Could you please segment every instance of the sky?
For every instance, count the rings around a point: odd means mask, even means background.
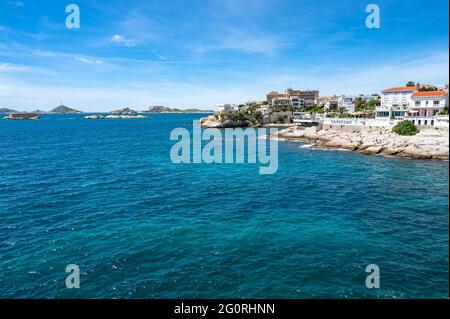
[[[111,0],[107,1],[95,0],[0,0],[0,106],[24,111],[52,109],[61,103],[85,111],[109,111],[122,107],[144,110],[153,105],[187,108],[213,109],[219,103],[241,103],[252,100],[263,100],[267,92],[273,90],[283,91],[288,87],[304,89],[320,89],[320,96],[336,94],[365,94],[378,93],[385,88],[404,85],[409,81],[442,85],[449,82],[449,9],[447,1],[359,0],[165,0]],[[80,29],[66,28],[66,6],[72,3],[80,7]],[[380,9],[380,28],[366,28],[366,6],[371,3],[377,4]]]

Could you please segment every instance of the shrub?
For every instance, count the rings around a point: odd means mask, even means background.
[[[392,130],[399,135],[406,136],[411,136],[416,135],[419,131],[415,125],[410,121],[406,120],[403,120],[394,126]]]
[[[443,110],[438,113],[438,115],[449,115],[449,108],[446,106]]]
[[[276,121],[277,123],[282,124],[284,123],[287,117],[288,116],[283,115],[279,115],[278,117],[277,115]]]

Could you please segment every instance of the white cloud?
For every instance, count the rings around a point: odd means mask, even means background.
[[[221,103],[238,103],[256,99],[264,99],[266,92],[273,89],[282,90],[290,86],[305,89],[319,89],[321,95],[370,93],[379,92],[387,87],[403,85],[408,81],[441,85],[448,82],[448,67],[449,63],[448,52],[423,52],[422,57],[414,58],[391,59],[388,63],[384,62],[363,66],[354,65],[349,71],[332,72],[327,68],[302,68],[302,73],[291,67],[277,67],[276,73],[271,66],[255,71],[237,68],[220,74],[223,76],[218,76],[217,71],[212,71],[210,81],[202,79],[195,82],[180,78],[173,80],[165,80],[160,77],[156,80],[138,79],[137,72],[127,80],[122,80],[112,86],[99,82],[91,86],[75,79],[75,85],[61,84],[56,85],[31,83],[27,79],[13,78],[0,77],[0,103],[22,110],[39,108],[48,109],[58,100],[63,99],[68,105],[87,111],[108,111],[126,104],[143,110],[150,105],[159,104],[178,107],[199,107],[208,110]],[[0,67],[0,71],[27,70],[27,67],[3,63]],[[133,64],[133,70],[142,69],[137,67],[142,64]],[[14,75],[14,71],[7,74]]]
[[[255,37],[240,37],[235,38],[231,38],[227,39],[221,43],[217,44],[210,45],[206,45],[199,48],[195,51],[202,53],[202,52],[227,50],[234,51],[239,51],[247,53],[259,53],[272,54],[279,46],[279,41],[268,37],[255,38]]]
[[[90,64],[102,65],[104,61],[96,59],[92,58],[80,57],[75,57],[74,59],[81,62],[85,63]]]
[[[18,65],[9,63],[0,63],[0,72],[19,72],[30,71],[31,69],[30,67],[22,65]]]
[[[23,2],[19,0],[9,0],[8,3],[10,6],[17,7],[23,7],[25,6],[24,2]]]
[[[110,39],[111,42],[127,46],[128,47],[135,47],[136,45],[136,41],[131,39],[128,39],[121,35],[117,34],[115,35],[113,35]]]

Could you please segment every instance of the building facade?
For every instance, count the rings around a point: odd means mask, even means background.
[[[410,110],[405,114],[405,118],[412,121],[417,125],[429,125],[434,126],[437,121],[441,120],[439,113],[443,111],[445,107],[448,107],[448,93],[445,91],[425,91],[421,92],[416,92],[412,94]]]
[[[415,92],[417,92],[419,88],[415,87],[400,87],[390,88],[382,91],[381,102],[380,106],[376,107],[376,119],[402,119],[411,106],[412,96]]]
[[[353,96],[349,96],[343,95],[341,96],[339,96],[337,100],[338,106],[338,108],[344,108],[346,109],[348,113],[354,113],[355,111],[354,97]]]
[[[232,113],[238,110],[238,106],[234,104],[219,104],[217,107],[217,112],[222,113]]]
[[[267,103],[274,106],[281,105],[289,105],[295,107],[312,107],[318,104],[319,96],[319,90],[302,90],[289,88],[283,93],[279,93],[276,91],[270,91],[266,96]]]
[[[449,105],[448,90],[427,91],[423,91],[424,87],[415,87],[399,87],[387,89],[382,91],[381,105],[376,108],[376,120],[380,120],[389,121],[406,119],[412,121],[415,125],[424,126],[431,126],[448,127],[448,115],[438,115]]]

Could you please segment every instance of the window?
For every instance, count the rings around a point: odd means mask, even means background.
[[[434,126],[434,120],[431,120],[431,125]]]
[[[434,106],[439,106],[440,102],[441,101],[436,100],[433,102]]]
[[[418,125],[421,125],[421,120],[418,120]]]
[[[420,101],[415,101],[415,105],[418,106],[420,106]]]
[[[424,125],[427,125],[427,120],[424,120]]]
[[[426,106],[427,104],[427,107],[429,103],[428,99],[425,103]]]
[[[389,117],[389,112],[377,112],[377,117]]]

